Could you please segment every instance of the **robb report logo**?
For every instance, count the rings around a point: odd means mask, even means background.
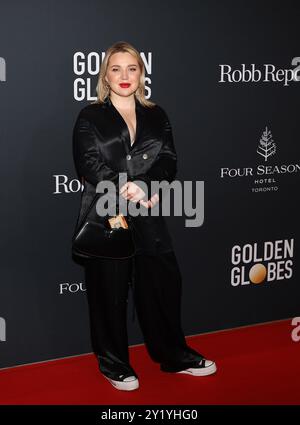
[[[235,68],[228,64],[219,64],[220,70],[220,76],[219,83],[256,83],[260,82],[265,83],[279,83],[286,87],[290,85],[291,82],[299,82],[300,78],[300,57],[294,57],[291,62],[292,68],[278,68],[272,64],[263,64],[260,68],[254,63],[247,65],[242,63],[239,68]]]
[[[160,182],[156,181],[151,181],[151,193],[162,193],[162,199],[150,208],[147,208],[137,202],[129,202],[119,193],[115,184],[107,179],[99,182],[96,188],[96,192],[101,194],[96,204],[96,211],[99,216],[104,216],[109,215],[113,216],[117,215],[117,204],[119,212],[125,216],[129,214],[134,217],[139,215],[148,216],[148,215],[155,216],[178,216],[195,217],[190,219],[185,220],[185,227],[200,227],[204,222],[204,181],[187,181],[181,182],[175,179],[171,184],[164,180]],[[55,183],[55,189],[54,194],[70,193],[82,191],[83,187],[82,183],[76,179],[69,180],[66,175],[54,175]],[[119,189],[127,182],[127,172],[119,174]],[[139,187],[148,195],[148,187],[144,181],[134,180]],[[174,195],[172,200],[171,193]]]
[[[84,185],[77,179],[69,179],[68,175],[59,174],[57,175],[53,175],[54,179],[54,185],[55,189],[53,193],[54,195],[61,194],[76,193],[84,190]]]
[[[252,192],[257,192],[276,191],[279,189],[278,182],[278,177],[285,174],[297,174],[300,170],[300,165],[297,163],[292,163],[288,164],[272,165],[261,164],[256,166],[256,168],[250,167],[243,167],[237,168],[231,167],[223,167],[220,171],[220,177],[226,179],[232,179],[248,177],[254,177],[253,184],[255,185],[251,189]],[[256,148],[256,153],[263,158],[265,163],[271,158],[273,158],[277,153],[277,143],[274,141],[271,130],[266,126],[262,133]]]
[[[76,76],[73,86],[74,99],[77,101],[89,100],[87,101],[96,101],[97,97],[92,95],[95,91],[93,88],[97,82],[97,77],[100,71],[101,60],[103,60],[105,56],[105,52],[100,53],[96,52],[91,52],[87,54],[83,52],[75,52],[73,56],[73,71]],[[152,75],[152,52],[145,53],[141,52],[140,54],[145,66],[145,97],[148,99],[151,95],[151,79],[148,75]]]
[[[1,82],[5,82],[6,80],[6,62],[4,58],[2,57],[0,57],[0,80]]]
[[[283,239],[285,240],[268,241],[261,243],[250,243],[243,245],[234,245],[231,250],[231,262],[232,266],[231,273],[231,285],[235,287],[243,285],[256,284],[265,284],[270,282],[286,280],[291,278],[293,273],[294,239]]]
[[[70,293],[85,292],[86,290],[85,285],[82,283],[71,283],[65,282],[60,284],[59,285],[59,294]]]
[[[4,318],[0,317],[0,342],[5,342],[6,340],[6,322]]]

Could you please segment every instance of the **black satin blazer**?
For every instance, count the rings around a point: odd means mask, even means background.
[[[146,183],[148,188],[148,197],[144,200],[151,199],[151,181],[159,181],[166,180],[170,183],[174,180],[177,172],[177,157],[173,140],[172,129],[166,112],[158,105],[151,107],[145,107],[135,97],[135,103],[137,124],[135,142],[130,145],[130,134],[126,123],[108,96],[103,104],[95,103],[84,107],[78,115],[73,132],[73,154],[75,166],[78,176],[84,185],[84,189],[82,193],[80,209],[75,228],[75,233],[82,217],[89,206],[96,192],[97,182],[104,180],[110,180],[114,182],[118,190],[119,172],[126,172],[128,181],[140,180]],[[137,254],[142,253],[155,255],[173,250],[172,241],[164,218],[161,214],[157,216],[126,216],[133,233]]]

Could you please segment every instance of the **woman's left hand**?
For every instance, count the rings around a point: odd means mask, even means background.
[[[159,200],[159,197],[157,193],[156,193],[152,196],[150,200],[146,201],[145,201],[141,199],[145,196],[145,192],[137,185],[133,182],[128,182],[122,186],[120,190],[120,194],[126,199],[136,203],[137,202],[138,202],[146,208],[153,208]]]
[[[155,193],[151,198],[150,200],[146,201],[141,200],[140,203],[142,205],[147,208],[153,208],[159,200],[159,197],[157,193]]]
[[[137,202],[141,200],[145,196],[145,192],[137,185],[133,182],[128,182],[122,186],[120,190],[120,193],[124,198],[133,202]]]

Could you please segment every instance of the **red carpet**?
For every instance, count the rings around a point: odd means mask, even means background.
[[[169,374],[161,372],[158,364],[152,362],[143,345],[132,347],[130,353],[132,365],[140,377],[140,388],[132,392],[124,392],[114,389],[98,370],[96,358],[91,354],[70,358],[0,370],[0,404],[67,404],[71,405],[76,404],[187,404],[300,404],[300,342],[294,342],[291,338],[291,319],[275,322],[200,335],[187,338],[189,345],[216,361],[218,368],[217,374],[206,377],[197,377],[181,374]]]

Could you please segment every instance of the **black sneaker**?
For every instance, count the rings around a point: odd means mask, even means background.
[[[110,378],[103,374],[103,375],[116,389],[120,390],[131,391],[139,388],[139,382],[137,377],[131,373],[126,373],[128,374],[122,374],[118,376],[114,379]]]
[[[187,374],[195,376],[205,376],[210,375],[216,372],[217,368],[215,363],[214,361],[203,358],[200,362],[199,360],[199,366],[185,369],[181,371],[176,372],[176,373],[180,373]]]

